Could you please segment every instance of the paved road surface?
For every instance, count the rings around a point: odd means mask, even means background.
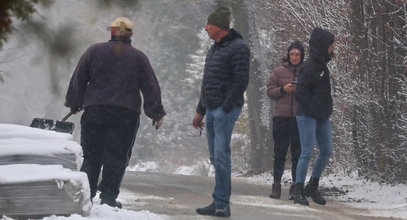
[[[177,175],[139,172],[126,172],[122,185],[122,189],[119,199],[124,200],[124,208],[131,210],[148,210],[155,213],[171,216],[171,219],[221,219],[219,218],[196,215],[195,208],[208,205],[212,200],[211,194],[214,186],[214,179],[210,177]],[[304,220],[385,220],[394,218],[367,217],[362,215],[366,210],[347,207],[346,204],[330,201],[328,197],[327,206],[321,206],[310,201],[310,207],[295,205],[288,198],[287,189],[283,189],[282,200],[276,200],[268,198],[271,186],[255,184],[249,182],[243,178],[234,178],[232,185],[231,211],[232,215],[229,219],[238,220],[260,220],[264,219],[281,220],[291,220],[293,219]]]

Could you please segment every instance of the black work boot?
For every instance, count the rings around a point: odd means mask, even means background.
[[[304,183],[297,183],[296,186],[296,191],[294,199],[294,204],[298,203],[299,204],[309,206],[309,203],[304,194]]]
[[[281,195],[281,184],[279,183],[273,183],[272,187],[272,191],[270,195],[268,196],[271,198],[280,199]]]
[[[120,209],[122,208],[122,204],[119,202],[115,200],[104,200],[102,199],[100,203],[101,205],[105,204],[112,207],[116,207]]]
[[[294,183],[292,184],[291,185],[289,191],[289,200],[294,200],[296,189],[296,184]]]
[[[326,204],[326,200],[321,196],[318,190],[319,184],[319,178],[317,178],[311,177],[310,181],[308,183],[305,188],[304,193],[305,196],[310,196],[314,202],[320,205],[324,205]]]

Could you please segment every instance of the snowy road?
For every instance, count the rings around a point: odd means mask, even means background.
[[[123,181],[122,187],[122,191],[119,197],[124,204],[124,209],[135,210],[148,210],[154,213],[171,216],[171,219],[211,219],[210,217],[200,216],[194,212],[197,207],[205,206],[211,202],[211,195],[214,180],[210,177],[177,175],[153,173],[131,172],[127,172]],[[231,201],[232,219],[262,219],[285,220],[293,219],[308,220],[348,220],[353,219],[362,220],[375,219],[379,220],[386,219],[395,219],[389,218],[366,216],[368,210],[352,208],[343,203],[334,202],[328,198],[328,206],[320,206],[310,201],[310,206],[306,207],[294,204],[287,199],[287,189],[283,190],[282,200],[274,200],[267,197],[270,192],[270,186],[251,183],[244,178],[233,178],[233,191]]]

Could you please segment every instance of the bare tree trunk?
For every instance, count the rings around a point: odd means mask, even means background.
[[[361,5],[359,0],[352,0],[350,4],[351,6],[350,25],[353,42],[352,48],[354,48],[354,52],[356,57],[356,63],[360,63],[362,65],[356,65],[353,71],[352,79],[363,82],[365,79],[364,74],[366,65],[367,61],[363,55],[362,57],[363,51],[367,50],[367,40],[364,33],[365,33],[363,24],[364,18],[364,8],[362,3]],[[363,117],[359,117],[363,114],[363,109],[357,105],[353,105],[353,114],[351,118],[352,122],[352,136],[354,149],[356,156],[362,159],[362,160],[357,160],[359,169],[364,164],[361,164],[363,160],[361,149],[360,142],[361,144],[360,138],[361,134],[360,133],[359,120],[363,120]]]
[[[394,0],[385,1],[381,0],[367,0],[363,1],[351,0],[351,31],[356,57],[356,64],[352,77],[360,83],[362,89],[358,92],[365,95],[365,105],[354,104],[354,114],[352,118],[352,129],[354,149],[355,153],[358,158],[359,169],[364,176],[377,180],[388,181],[405,179],[397,162],[403,161],[400,155],[404,155],[406,150],[400,150],[399,146],[403,144],[400,138],[403,134],[402,127],[398,126],[402,117],[402,111],[398,109],[406,109],[405,104],[399,100],[403,100],[403,95],[400,96],[401,83],[405,80],[405,71],[401,65],[405,56],[405,33],[404,27],[405,7],[400,1]]]
[[[249,116],[250,134],[251,149],[249,161],[252,172],[257,173],[266,171],[271,169],[272,161],[272,142],[271,135],[268,128],[262,122],[262,114],[261,110],[263,105],[261,97],[264,97],[263,90],[265,83],[261,77],[260,62],[252,54],[257,52],[253,50],[254,44],[259,43],[258,40],[257,31],[255,31],[255,25],[254,18],[249,17],[247,8],[244,0],[232,0],[232,7],[235,20],[234,20],[236,29],[241,32],[245,39],[249,44],[252,53],[250,65],[250,79],[246,94],[247,94],[247,103]]]

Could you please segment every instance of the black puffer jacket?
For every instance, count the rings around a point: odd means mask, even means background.
[[[247,87],[249,79],[249,62],[250,52],[241,35],[233,29],[231,29],[229,34],[224,37],[219,43],[215,43],[208,52],[206,56],[204,74],[201,89],[201,95],[196,112],[205,116],[206,108],[213,109],[221,106],[225,112],[229,112],[236,106],[243,106],[244,102],[243,95]]]
[[[312,33],[309,41],[310,51],[310,57],[304,64],[304,66],[300,73],[295,93],[295,97],[299,104],[299,107],[297,111],[297,115],[302,115],[320,120],[327,120],[331,115],[333,107],[331,92],[330,73],[326,64],[331,60],[330,56],[327,51],[330,44],[333,43],[334,35],[327,31],[320,28],[315,28]]]

